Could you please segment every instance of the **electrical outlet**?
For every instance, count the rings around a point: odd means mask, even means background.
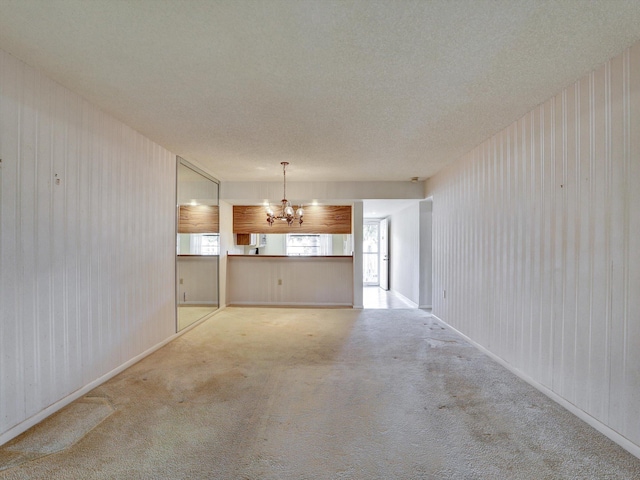
[[[446,298],[446,290],[443,290],[443,298],[447,299]]]
[[[180,278],[179,280],[179,284],[182,285],[183,283],[183,278]]]
[[[278,279],[278,285],[282,285],[282,279]]]

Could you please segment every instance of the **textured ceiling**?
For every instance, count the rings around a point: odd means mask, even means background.
[[[318,1],[79,0],[0,0],[0,47],[32,65],[178,155],[201,164],[222,180],[278,180],[281,176],[279,161],[289,161],[288,180],[405,180],[428,177],[586,73],[640,39],[640,1],[590,1],[480,0],[413,1],[391,0]]]

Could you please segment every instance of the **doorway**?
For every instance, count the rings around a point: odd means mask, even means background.
[[[363,222],[363,285],[368,286],[378,286],[386,291],[389,290],[389,262],[388,223],[388,219],[368,219]]]
[[[415,307],[400,296],[389,290],[389,242],[388,238],[389,228],[388,218],[382,219],[365,219],[363,223],[363,304],[364,308],[390,309],[395,308],[411,308]]]
[[[363,285],[368,286],[380,286],[380,220],[365,220],[363,224]]]

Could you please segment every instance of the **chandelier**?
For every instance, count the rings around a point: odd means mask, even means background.
[[[286,198],[286,168],[289,164],[289,162],[281,162],[283,169],[284,188],[283,189],[283,198],[281,201],[281,208],[279,214],[275,215],[270,205],[267,208],[266,215],[267,213],[267,221],[271,227],[276,219],[286,221],[290,227],[296,219],[302,226],[304,212],[301,205],[295,212],[290,202]]]

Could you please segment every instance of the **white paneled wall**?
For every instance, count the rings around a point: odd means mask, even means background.
[[[422,201],[419,205],[419,222],[420,226],[419,241],[419,301],[418,303],[420,308],[432,308],[432,293],[433,289],[432,282],[432,201]]]
[[[417,305],[419,304],[420,274],[420,221],[419,204],[416,203],[390,216],[389,233],[389,257],[390,279],[390,289],[400,294]]]
[[[429,194],[433,194],[434,314],[542,386],[639,446],[640,442],[640,172],[640,45],[636,45],[549,100],[486,142],[429,182]]]
[[[171,336],[175,331],[175,156],[5,52],[0,53],[0,444],[24,422]]]
[[[213,305],[218,305],[219,301],[218,297],[219,293],[218,279],[219,261],[219,256],[178,256],[176,265],[178,282],[177,288],[178,294],[178,304]]]

